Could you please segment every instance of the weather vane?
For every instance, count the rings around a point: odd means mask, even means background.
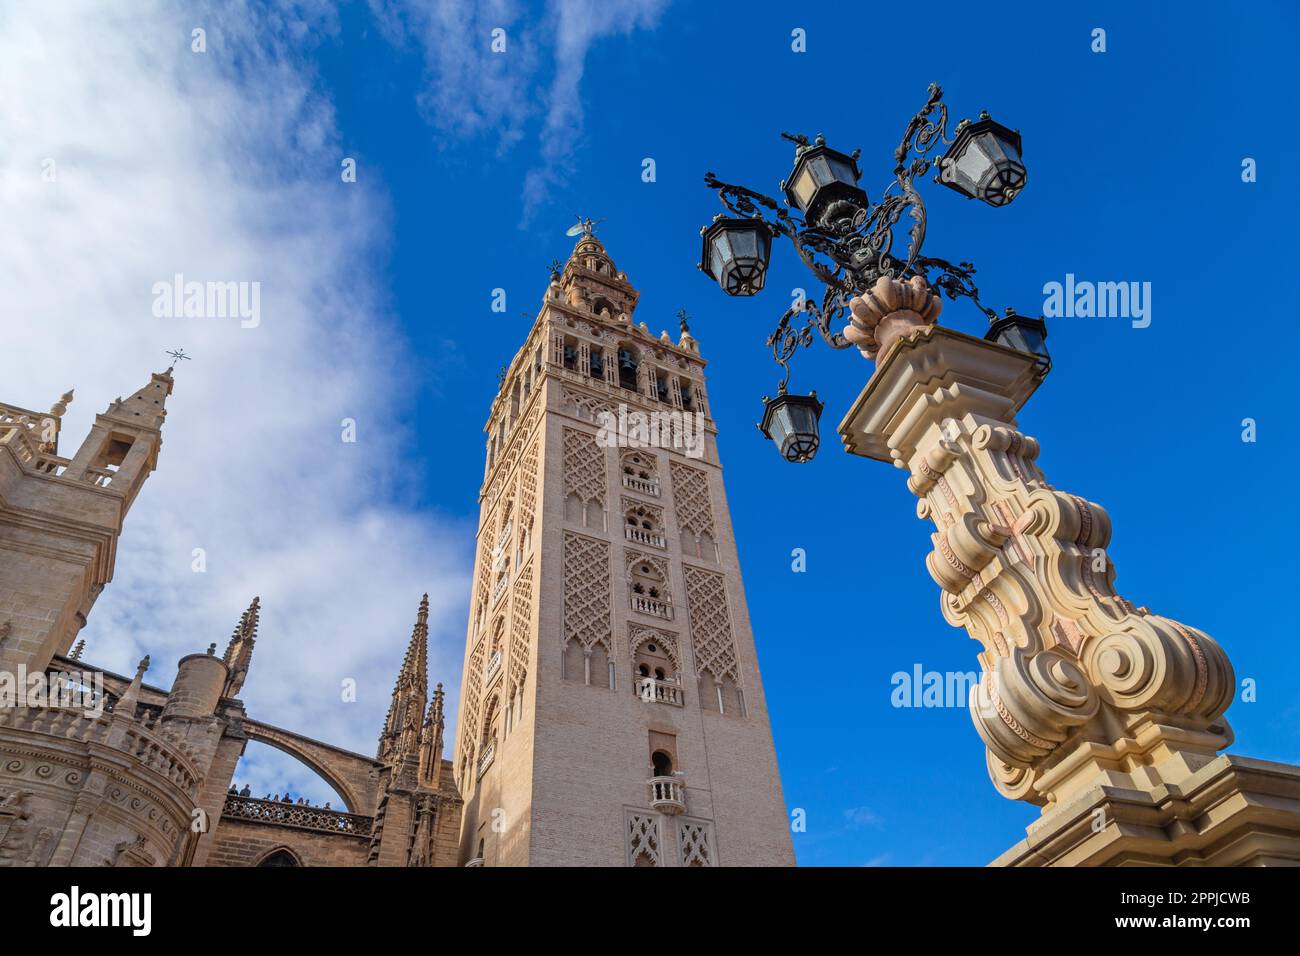
[[[594,234],[594,227],[601,222],[605,221],[605,217],[594,220],[588,217],[577,216],[578,221],[566,231],[566,236],[573,237],[581,235],[585,238],[591,238]]]
[[[684,334],[689,333],[689,327],[688,323],[690,316],[684,308],[677,311],[676,316],[679,319],[681,332]]]
[[[182,348],[177,348],[166,352],[173,360],[175,362],[186,360],[190,360],[192,357],[186,354]]]

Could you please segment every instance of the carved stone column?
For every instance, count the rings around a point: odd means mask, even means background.
[[[941,589],[942,613],[980,644],[981,683],[970,702],[975,726],[985,744],[990,775],[1000,793],[1044,807],[1028,838],[995,862],[1007,865],[1159,863],[1206,864],[1300,862],[1300,768],[1216,754],[1234,739],[1223,715],[1234,697],[1235,677],[1227,656],[1209,634],[1134,604],[1114,590],[1115,570],[1106,552],[1111,522],[1101,506],[1051,486],[1036,465],[1039,443],[1016,428],[1015,416],[1044,375],[1032,356],[921,321],[914,306],[901,321],[882,319],[889,341],[880,342],[875,373],[839,427],[848,452],[894,464],[908,473],[919,516],[935,525],[927,568]],[[861,299],[853,310],[863,352],[869,352]]]

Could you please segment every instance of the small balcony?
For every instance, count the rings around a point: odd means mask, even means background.
[[[477,777],[481,777],[490,766],[493,761],[495,753],[495,741],[491,741],[487,745],[480,757],[477,766]]]
[[[500,666],[502,658],[502,651],[498,649],[493,652],[486,665],[484,681],[485,684],[489,683]]]
[[[667,620],[672,620],[672,606],[660,600],[633,594],[630,598],[630,606],[632,610],[638,613]]]
[[[677,776],[665,776],[663,777],[653,777],[648,780],[649,801],[651,809],[667,814],[677,814],[684,813],[686,809],[686,800],[685,787],[681,778]]]
[[[625,528],[625,537],[630,541],[661,549],[666,549],[666,540],[661,533],[645,530],[628,524]]]
[[[622,481],[623,486],[631,490],[654,497],[660,497],[660,486],[658,480],[654,479],[644,479],[631,475],[623,474]]]
[[[645,702],[665,704],[681,707],[683,703],[683,695],[681,686],[676,679],[659,679],[651,677],[637,677],[634,682],[634,690],[638,697]]]
[[[496,583],[492,596],[491,604],[495,607],[508,588],[510,577],[508,573],[503,573]]]

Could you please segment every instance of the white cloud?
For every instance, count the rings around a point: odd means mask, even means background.
[[[83,630],[89,661],[128,674],[146,651],[153,656],[149,682],[169,684],[178,657],[224,643],[253,594],[263,598],[262,628],[244,697],[252,715],[368,754],[373,750],[422,591],[431,596],[431,679],[459,683],[473,530],[402,506],[402,489],[421,477],[405,460],[410,439],[395,419],[406,383],[392,359],[400,333],[376,308],[381,296],[362,265],[388,228],[388,200],[369,180],[343,185],[334,115],[310,66],[311,44],[335,27],[327,5],[277,8],[225,3],[197,16],[163,2],[130,4],[9,4],[0,9],[0,204],[5,226],[0,242],[0,346],[6,367],[0,400],[40,410],[73,385],[77,396],[66,417],[60,452],[72,456],[96,412],[145,384],[177,344],[195,357],[178,368],[159,463],[125,522],[115,576]],[[244,330],[237,319],[157,319],[151,313],[152,285],[179,272],[192,279],[261,282],[261,325]],[[356,678],[361,700],[343,705],[339,681]],[[193,27],[207,30],[207,53],[190,52]],[[339,440],[344,417],[357,420],[357,443]],[[206,549],[207,573],[191,572],[191,551]],[[55,182],[42,181],[45,159],[54,160]]]
[[[504,0],[369,0],[387,38],[400,45],[413,37],[421,44],[428,74],[427,84],[418,101],[430,123],[444,136],[467,139],[495,132],[502,152],[526,138],[525,127],[537,119],[537,160],[525,175],[522,193],[522,225],[527,224],[571,166],[574,150],[583,130],[581,85],[590,48],[600,39],[653,28],[669,0],[548,0],[543,13],[530,18],[526,6]],[[492,29],[505,29],[507,44],[504,54],[491,51]]]

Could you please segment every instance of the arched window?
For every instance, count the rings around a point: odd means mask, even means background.
[[[301,863],[294,854],[285,848],[279,848],[263,858],[256,866],[261,867],[301,867]]]
[[[655,777],[665,777],[673,775],[673,764],[671,756],[663,750],[656,750],[652,755],[652,764]]]
[[[619,383],[621,387],[633,391],[638,391],[638,379],[639,357],[636,348],[628,344],[620,344],[618,351],[618,361]]]

